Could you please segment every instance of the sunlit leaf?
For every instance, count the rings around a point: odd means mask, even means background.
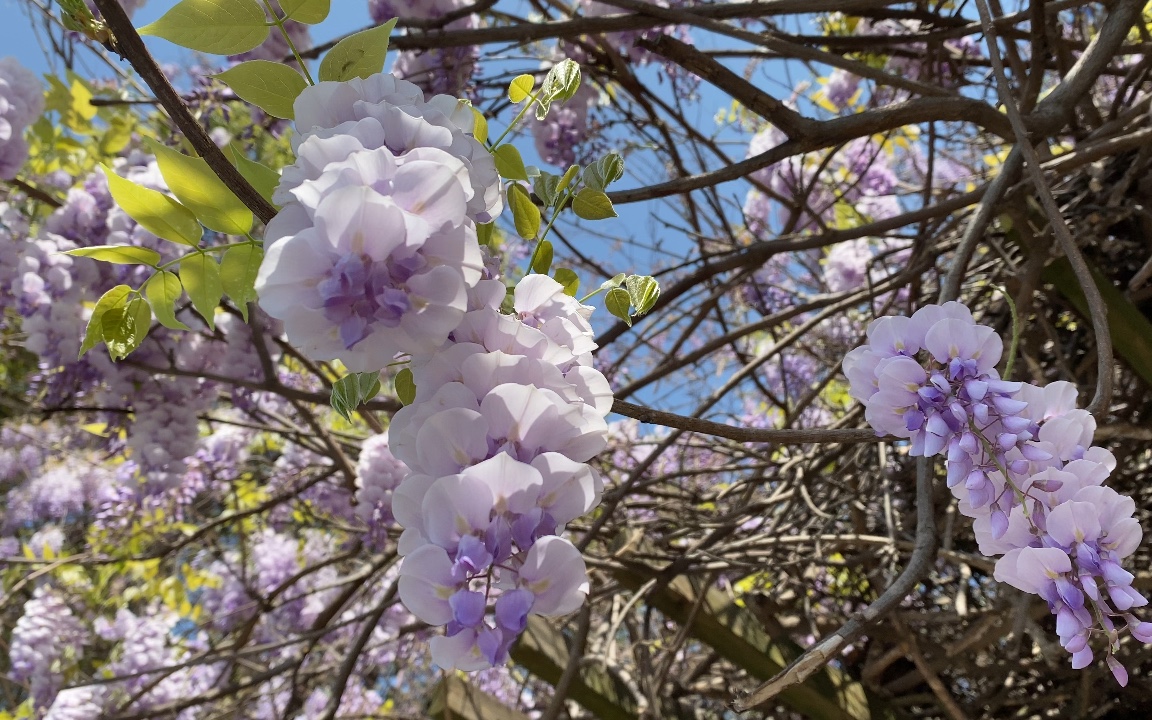
[[[262,60],[251,60],[239,64],[215,76],[224,82],[242,99],[258,107],[268,114],[278,118],[290,119],[294,118],[293,106],[296,98],[307,86],[307,82],[299,72],[288,65]]]
[[[156,21],[139,29],[140,34],[160,37],[183,47],[206,53],[225,55],[244,53],[257,47],[267,39],[269,31],[266,15],[261,5],[253,0],[182,0]]]
[[[394,18],[383,24],[348,36],[335,45],[322,59],[319,70],[320,81],[347,81],[357,77],[366,78],[383,70],[391,33],[398,19]]]
[[[200,223],[211,230],[234,235],[244,235],[252,229],[253,214],[221,180],[202,158],[187,156],[148,138],[147,143],[155,156],[162,175],[170,190],[184,206],[193,212]]]

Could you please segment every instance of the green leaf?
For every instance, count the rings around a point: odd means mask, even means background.
[[[415,398],[417,389],[414,381],[413,374],[410,368],[404,368],[396,374],[394,381],[394,385],[397,396],[401,403],[406,406],[411,405]]]
[[[149,138],[146,143],[155,156],[161,173],[170,190],[184,206],[193,212],[202,225],[212,230],[230,235],[244,235],[251,231],[254,215],[221,180],[202,158],[184,155]]]
[[[554,206],[559,195],[558,190],[562,177],[546,172],[542,172],[533,180],[533,190],[547,208]]]
[[[173,273],[166,271],[160,271],[150,278],[144,287],[145,296],[150,304],[157,320],[166,328],[177,330],[191,330],[188,326],[175,317],[175,304],[183,293],[183,287],[179,278]]]
[[[488,123],[486,118],[480,111],[473,107],[472,109],[474,120],[473,135],[475,139],[483,145],[487,144],[488,136]]]
[[[636,309],[635,316],[642,316],[652,309],[660,295],[660,289],[658,281],[650,276],[629,275],[625,280],[625,286],[629,295],[631,303]]]
[[[259,245],[247,244],[232,247],[225,252],[221,261],[220,274],[223,290],[236,304],[246,323],[248,317],[247,306],[249,302],[256,299],[254,285],[263,257],[263,250]]]
[[[515,104],[519,104],[532,94],[535,82],[533,75],[524,74],[518,76],[511,81],[508,90],[508,96],[510,101]]]
[[[614,288],[608,291],[605,300],[605,307],[612,315],[624,321],[627,325],[632,326],[632,321],[629,311],[631,303],[629,293],[625,290],[621,288]]]
[[[251,60],[239,64],[215,76],[224,82],[241,98],[277,118],[294,119],[293,105],[297,96],[307,87],[307,83],[298,71],[284,64],[262,60]]]
[[[124,308],[127,304],[127,300],[133,289],[127,285],[118,285],[107,291],[97,302],[88,321],[85,337],[80,348],[78,359],[82,357],[99,342],[103,340],[103,317],[107,312]]]
[[[323,58],[319,70],[320,81],[347,81],[357,77],[366,78],[383,70],[390,36],[397,21],[395,18],[383,24],[351,35],[337,43]]]
[[[223,294],[223,288],[220,276],[220,267],[210,255],[198,253],[183,259],[180,264],[179,277],[195,309],[206,321],[209,327],[214,329],[214,312]]]
[[[585,185],[596,190],[604,191],[609,185],[622,177],[624,169],[624,159],[617,153],[613,152],[608,154],[591,164],[584,170],[583,179]]]
[[[487,246],[492,244],[494,236],[495,222],[476,224],[477,238],[478,244]]]
[[[375,397],[379,392],[381,388],[379,372],[365,372],[363,373],[351,373],[340,379],[333,386],[331,396],[331,404],[334,410],[347,420],[351,422],[351,415],[359,406]]]
[[[139,29],[140,34],[160,37],[181,46],[200,52],[223,55],[239,54],[254,49],[267,39],[269,31],[266,15],[261,5],[253,0],[182,0],[158,20]]]
[[[625,282],[627,275],[626,273],[620,273],[601,284],[600,290],[608,290],[619,287]]]
[[[558,268],[554,274],[554,279],[563,286],[565,294],[575,297],[579,289],[580,283],[579,277],[573,270],[566,268]]]
[[[527,191],[520,184],[512,183],[508,185],[508,200],[512,211],[514,223],[518,234],[523,238],[528,240],[535,239],[540,229],[541,223],[541,213],[532,201]]]
[[[578,217],[587,220],[597,220],[618,217],[610,200],[604,192],[590,187],[585,187],[578,192],[572,204],[572,209]]]
[[[101,166],[106,176],[112,197],[124,212],[151,233],[164,239],[193,247],[197,246],[203,231],[194,214],[178,202],[161,193],[141,186],[122,178],[106,166]]]
[[[130,115],[114,115],[109,123],[109,127],[99,142],[99,152],[103,155],[115,155],[121,152],[131,141],[135,123]]]
[[[551,242],[547,240],[543,240],[538,245],[533,254],[531,262],[531,266],[534,271],[540,274],[547,274],[550,270],[554,255],[553,247]]]
[[[557,188],[557,192],[563,192],[568,188],[574,178],[580,171],[580,166],[574,164],[569,167],[561,178]]]
[[[581,81],[581,73],[579,65],[571,59],[565,59],[551,68],[543,83],[537,105],[536,116],[539,121],[545,119],[552,102],[570,100],[579,88]]]
[[[529,180],[528,175],[520,153],[513,145],[505,144],[497,148],[493,153],[496,169],[502,177],[511,180]]]
[[[286,17],[301,23],[310,24],[316,24],[322,22],[328,15],[330,11],[330,0],[280,0],[279,4]]]
[[[155,267],[161,258],[160,254],[148,248],[133,246],[124,245],[120,246],[93,246],[64,251],[64,254],[73,256],[86,257],[115,264],[138,265],[146,265]]]
[[[146,336],[151,324],[151,310],[148,303],[143,298],[135,297],[123,307],[115,307],[104,313],[101,318],[101,324],[103,339],[108,349],[110,357],[115,361],[121,360],[137,348]]]
[[[229,150],[235,165],[240,173],[257,191],[263,197],[271,203],[273,194],[280,181],[279,173],[260,163],[250,159],[233,144],[229,144]]]

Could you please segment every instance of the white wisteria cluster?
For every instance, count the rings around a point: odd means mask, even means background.
[[[445,669],[476,670],[503,663],[530,615],[560,616],[580,608],[589,588],[581,552],[561,535],[566,524],[599,504],[603,481],[587,462],[605,448],[612,393],[605,377],[591,366],[594,344],[589,308],[564,293],[563,285],[546,275],[530,274],[515,287],[512,314],[500,313],[508,289],[486,270],[475,223],[492,221],[503,209],[499,180],[491,154],[471,135],[474,113],[468,104],[442,95],[425,100],[417,86],[384,73],[362,80],[322,83],[303,92],[295,103],[297,162],[285,169],[273,199],[284,207],[267,229],[265,258],[255,285],[263,309],[283,322],[289,342],[313,359],[338,359],[355,372],[373,372],[396,362],[407,362],[416,386],[414,401],[394,416],[387,436],[367,443],[360,467],[362,518],[371,527],[395,520],[402,526],[400,598],[415,616],[446,631],[431,642],[433,660]]]

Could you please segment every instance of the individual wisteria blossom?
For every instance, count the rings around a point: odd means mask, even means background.
[[[1090,413],[1076,408],[1076,389],[1061,380],[1042,388],[1001,379],[995,367],[1003,353],[1002,341],[992,328],[978,324],[964,304],[927,305],[909,317],[882,317],[868,325],[868,343],[849,352],[842,364],[854,397],[865,403],[867,420],[878,433],[910,440],[909,455],[930,457],[945,454],[948,486],[959,501],[958,510],[972,519],[981,553],[1003,556],[996,562],[995,579],[1044,598],[1055,617],[1060,644],[1071,654],[1074,669],[1090,665],[1102,638],[1106,647],[1106,663],[1121,685],[1128,683],[1127,671],[1116,658],[1120,627],[1126,627],[1137,641],[1152,644],[1152,623],[1141,621],[1130,611],[1149,603],[1132,585],[1134,576],[1121,565],[1138,547],[1142,536],[1133,501],[1102,485],[1117,464],[1109,451],[1091,444],[1096,424]]]
[[[412,368],[417,390],[415,401],[395,414],[389,431],[391,451],[412,471],[393,495],[393,512],[402,526],[400,595],[406,606],[424,622],[446,626],[445,635],[431,640],[432,658],[440,667],[477,670],[506,662],[510,645],[526,627],[527,615],[562,616],[580,607],[589,587],[581,553],[559,534],[566,523],[595,507],[601,495],[601,478],[586,462],[606,447],[607,428],[604,419],[611,406],[611,391],[602,375],[588,365],[594,344],[587,319],[590,309],[565,295],[555,279],[529,274],[515,288],[513,315],[500,315],[498,308],[504,294],[500,281],[484,280],[473,293],[473,306],[448,345],[435,354],[413,357]]]
[[[479,55],[478,46],[464,46],[418,50],[405,50],[396,54],[391,71],[396,77],[412,82],[429,95],[443,94],[458,97],[467,89],[472,79]],[[369,14],[375,23],[380,24],[394,18],[435,21],[472,4],[469,0],[369,0]],[[478,15],[467,14],[438,26],[445,30],[466,30],[480,27]]]
[[[29,146],[23,137],[25,129],[44,111],[43,86],[35,74],[23,66],[13,57],[0,58],[0,180],[14,179],[28,158]]]

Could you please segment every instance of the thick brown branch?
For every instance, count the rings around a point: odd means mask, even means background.
[[[114,49],[131,64],[152,91],[159,102],[196,151],[217,175],[262,222],[267,223],[277,214],[276,209],[251,186],[224,155],[193,116],[152,57],[121,6],[117,0],[94,0],[114,38]]]

